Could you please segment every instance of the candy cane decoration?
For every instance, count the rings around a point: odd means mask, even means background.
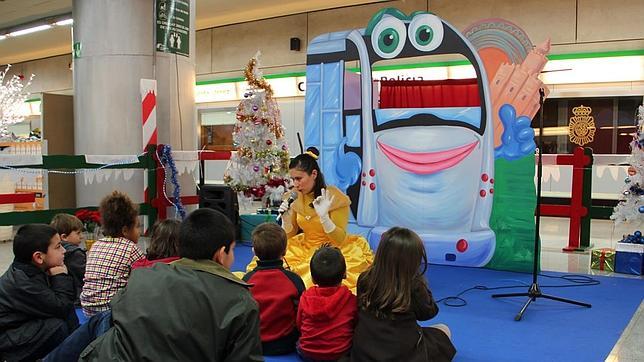
[[[143,129],[142,136],[142,142],[144,152],[148,145],[157,144],[157,134],[156,111],[156,80],[145,79],[141,79],[140,84],[140,88],[142,103],[142,125]]]
[[[156,101],[157,85],[156,80],[150,79],[140,79],[140,86],[142,113],[142,141],[143,151],[145,151],[149,145],[156,145],[157,143]],[[144,201],[149,204],[156,195],[149,195],[148,184],[148,177],[147,172],[144,172]],[[148,226],[149,227],[147,218],[144,223],[144,229],[147,233]]]

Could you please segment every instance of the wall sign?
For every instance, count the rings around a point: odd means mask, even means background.
[[[156,0],[156,50],[162,52],[173,53],[185,56],[189,56],[190,12],[190,4],[189,0]]]

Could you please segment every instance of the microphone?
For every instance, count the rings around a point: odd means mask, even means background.
[[[290,209],[291,204],[298,198],[298,196],[297,192],[293,191],[290,194],[288,199],[286,200],[287,204],[287,209],[282,211],[282,210],[279,211],[279,215],[277,216],[276,221],[280,221],[283,214]]]

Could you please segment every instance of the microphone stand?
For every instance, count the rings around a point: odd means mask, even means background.
[[[543,145],[542,146],[543,128],[543,109],[545,94],[544,88],[540,88],[539,93],[540,97],[539,102],[540,106],[539,113],[539,125],[538,148],[539,152],[537,166],[537,189],[535,233],[532,278],[532,283],[527,293],[517,293],[495,294],[491,296],[494,298],[517,297],[526,296],[529,298],[515,317],[515,321],[520,321],[524,313],[530,304],[538,298],[544,298],[557,301],[586,307],[591,308],[591,304],[585,303],[545,294],[542,293],[537,281],[538,271],[538,265],[540,258],[540,242],[541,192]]]

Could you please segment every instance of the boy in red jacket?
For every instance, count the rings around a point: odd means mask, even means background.
[[[287,238],[285,231],[276,223],[263,223],[256,227],[252,234],[253,250],[258,259],[256,268],[245,275],[242,280],[252,285],[250,291],[259,306],[260,316],[260,332],[263,355],[278,355],[292,353],[295,349],[295,344],[298,338],[299,334],[294,322],[296,315],[301,294],[306,289],[302,279],[296,274],[283,268],[283,258],[286,252]]]
[[[327,246],[322,246],[313,254],[310,264],[311,276],[316,285],[305,291],[301,297],[296,322],[301,334],[297,347],[297,351],[304,361],[330,361],[337,360],[347,354],[351,346],[357,313],[357,299],[346,286],[341,285],[342,280],[346,277],[346,265],[344,257],[338,248]]]

